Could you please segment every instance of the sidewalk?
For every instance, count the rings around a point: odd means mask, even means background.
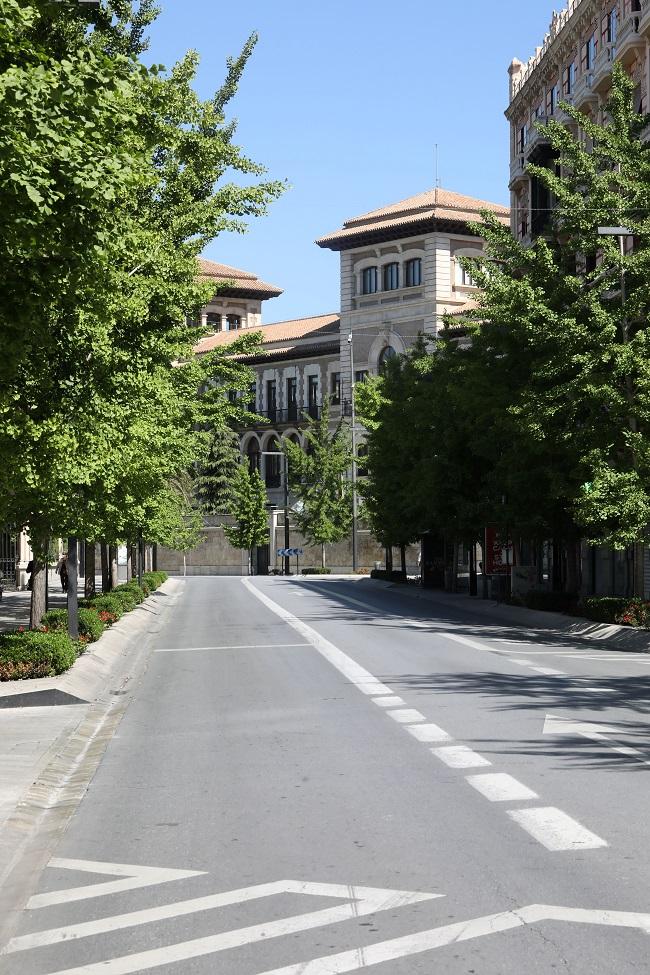
[[[5,590],[0,601],[0,632],[12,631],[21,626],[29,627],[31,591],[9,591]],[[57,576],[55,583],[50,582],[49,597],[49,609],[66,608],[66,595],[61,591]],[[83,598],[83,590],[80,590],[80,598]]]
[[[553,612],[543,612],[496,602],[462,594],[453,594],[435,590],[424,590],[417,586],[365,579],[364,584],[391,590],[395,593],[447,608],[454,608],[460,612],[478,616],[496,623],[502,623],[539,633],[594,641],[602,647],[630,652],[650,653],[650,632],[612,624],[598,623],[581,618]]]

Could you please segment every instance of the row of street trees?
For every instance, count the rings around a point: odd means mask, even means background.
[[[403,359],[389,363],[385,375],[358,388],[358,410],[369,433],[368,480],[364,490],[367,516],[377,536],[387,544],[404,545],[433,530],[453,542],[482,540],[485,525],[508,526],[513,536],[540,541],[551,538],[565,554],[565,586],[570,592],[579,589],[579,540],[621,548],[647,540],[650,522],[650,367],[648,317],[650,302],[650,151],[640,137],[649,120],[633,109],[633,84],[622,68],[616,65],[605,125],[599,125],[569,105],[561,106],[573,124],[550,122],[542,128],[555,153],[550,168],[529,165],[528,173],[549,189],[556,203],[540,238],[527,247],[487,212],[477,230],[487,241],[485,258],[463,260],[480,288],[476,309],[448,321],[436,343],[422,342]],[[599,227],[626,226],[630,246],[620,253],[617,238],[599,235]]]
[[[104,0],[96,10],[71,0],[0,0],[0,347],[0,523],[28,526],[37,564],[42,568],[50,537],[74,536],[113,543],[139,537],[174,546],[189,544],[198,525],[187,480],[215,441],[227,433],[238,408],[225,400],[225,389],[248,389],[250,371],[231,356],[255,351],[260,336],[243,337],[225,353],[219,350],[198,358],[191,353],[203,331],[186,323],[213,295],[215,287],[197,280],[197,256],[222,230],[244,230],[244,218],[262,214],[283,187],[262,177],[264,171],[234,144],[235,127],[224,114],[256,41],[251,37],[238,58],[229,60],[226,81],[211,99],[200,100],[193,88],[199,58],[191,52],[170,71],[141,64],[146,29],[158,14],[151,1]],[[31,621],[37,623],[43,610],[42,572],[36,571]],[[226,180],[229,173],[239,174],[237,183]]]

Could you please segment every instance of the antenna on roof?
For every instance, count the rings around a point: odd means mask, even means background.
[[[434,147],[435,169],[435,203],[438,204],[438,191],[440,187],[439,168],[439,147],[437,142]]]

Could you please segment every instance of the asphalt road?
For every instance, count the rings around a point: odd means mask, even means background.
[[[535,975],[623,975],[650,971],[650,846],[648,842],[650,658],[492,623],[361,581],[189,578],[175,614],[155,640],[156,652],[86,795],[43,875],[34,879],[34,894],[2,966],[11,975],[119,975],[150,970],[168,975],[321,975],[368,970],[375,975]]]

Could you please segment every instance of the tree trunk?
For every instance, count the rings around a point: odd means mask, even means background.
[[[79,541],[76,537],[72,536],[68,538],[68,554],[67,565],[68,575],[67,598],[68,622],[68,634],[73,640],[77,640],[79,636],[78,605],[78,555]]]
[[[111,582],[111,589],[116,588],[119,584],[118,561],[118,550],[116,545],[109,545],[109,567]]]
[[[323,569],[326,567],[325,547],[325,543],[321,543],[321,565]]]
[[[393,570],[392,546],[387,546],[385,552],[386,550],[386,570],[388,574],[392,574]]]
[[[552,542],[552,590],[556,592],[562,591],[562,570],[561,559],[562,547],[560,539],[554,538]]]
[[[87,541],[85,543],[84,572],[84,594],[86,599],[90,599],[94,597],[96,593],[95,576],[96,567],[95,564],[95,543]]]
[[[34,571],[32,575],[32,584],[30,610],[30,629],[38,629],[46,610],[46,579],[47,569],[45,564],[38,560],[34,559]]]
[[[101,571],[102,575],[102,592],[105,594],[111,591],[111,578],[109,568],[108,547],[106,543],[102,542],[100,545]]]
[[[405,579],[407,574],[406,551],[406,546],[403,544],[400,545],[401,568],[402,574],[403,572]]]
[[[126,580],[128,584],[133,578],[132,545],[127,544],[126,549]]]
[[[249,549],[248,556],[248,572],[249,576],[253,576],[253,549]]]
[[[157,543],[154,543],[152,549],[152,567],[153,571],[158,571],[158,547]]]

